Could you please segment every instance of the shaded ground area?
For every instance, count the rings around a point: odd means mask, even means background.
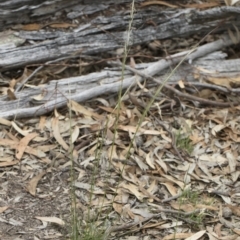
[[[15,169],[15,171],[9,171],[5,170],[5,174],[1,179],[1,207],[9,206],[8,208],[1,217],[0,232],[1,230],[1,239],[11,240],[16,239],[66,239],[67,234],[70,230],[65,227],[60,227],[55,223],[51,223],[45,224],[36,218],[37,216],[58,217],[69,221],[70,211],[70,202],[68,189],[69,187],[67,180],[69,174],[62,174],[55,172],[48,173],[41,181],[38,185],[36,197],[31,196],[26,190],[26,181],[32,174],[23,172],[23,174]]]

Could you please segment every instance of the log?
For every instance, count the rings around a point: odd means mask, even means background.
[[[197,33],[201,38],[213,30],[219,35],[220,39],[210,44],[197,49],[185,59],[191,63],[187,70],[180,67],[179,72],[187,72],[192,73],[186,81],[196,81],[193,76],[196,66],[200,66],[196,59],[217,51],[221,51],[224,47],[238,43],[238,39],[234,39],[225,33],[230,29],[233,33],[240,25],[240,7],[221,7],[200,11],[193,9],[169,9],[165,11],[159,11],[159,8],[138,8],[135,14],[131,31],[128,31],[128,26],[131,19],[129,12],[119,11],[114,1],[93,1],[82,2],[76,1],[32,1],[28,0],[22,1],[13,0],[0,2],[0,28],[3,32],[0,36],[0,72],[23,68],[36,63],[48,64],[54,61],[62,61],[66,59],[97,55],[108,52],[116,54],[116,50],[123,47],[127,43],[129,47],[146,43],[156,40],[163,40],[175,38],[187,38]],[[15,94],[18,99],[10,101],[6,96],[0,98],[0,117],[9,118],[17,117],[21,118],[44,114],[56,108],[65,106],[70,99],[77,101],[83,101],[105,93],[113,93],[118,91],[120,86],[127,88],[137,81],[141,81],[146,77],[160,76],[164,78],[166,68],[180,62],[186,54],[179,57],[174,56],[170,59],[163,59],[154,63],[135,65],[138,71],[137,76],[130,70],[125,73],[124,79],[121,79],[121,69],[113,64],[111,68],[105,69],[100,73],[93,73],[83,76],[58,80],[52,80],[48,85],[31,88],[27,84],[23,91],[18,92],[23,84],[17,85]],[[23,31],[16,27],[17,22],[16,15],[22,15],[20,23],[32,23],[37,21],[41,24],[42,19],[49,18],[49,14],[58,13],[64,10],[67,19],[73,21],[83,15],[88,18],[88,22],[75,22],[78,26],[72,29],[52,31],[44,27],[38,31]],[[230,63],[223,59],[218,59],[218,64],[238,66],[237,58]],[[131,0],[120,0],[117,4],[129,4]],[[115,12],[111,9],[110,14],[102,14],[110,8],[117,8]],[[169,80],[177,82],[180,78],[176,75]],[[234,75],[239,74],[239,70],[234,68]],[[12,30],[5,30],[11,26]],[[30,79],[25,79],[24,84]],[[206,58],[201,60],[206,62]],[[217,66],[212,62],[212,66]]]
[[[20,40],[20,44],[31,41],[32,45],[22,46],[12,44],[4,48],[0,46],[0,71],[4,71],[8,69],[17,68],[36,63],[48,61],[68,55],[72,55],[80,53],[86,55],[91,55],[109,52],[123,47],[127,40],[130,46],[146,43],[157,39],[161,40],[179,37],[186,38],[194,34],[199,34],[203,37],[215,28],[215,33],[220,33],[232,28],[235,32],[234,26],[240,29],[240,7],[221,7],[202,11],[198,11],[194,9],[187,9],[175,11],[172,10],[161,12],[154,9],[139,9],[134,18],[133,31],[132,29],[130,39],[127,39],[128,35],[126,30],[131,17],[123,12],[112,16],[97,16],[88,23],[81,23],[77,28],[72,31],[49,31],[45,30],[35,31],[22,31],[9,33],[9,44],[15,36]],[[148,18],[156,24],[154,26],[147,24]]]
[[[24,23],[29,23],[39,21],[47,18],[52,17],[59,15],[63,12],[68,13],[67,17],[70,19],[76,18],[85,14],[90,14],[101,11],[117,1],[109,0],[33,0],[2,0],[0,3],[0,32],[7,28],[12,27],[17,24]],[[120,4],[129,2],[132,0],[118,0],[117,4]]]
[[[182,60],[182,57],[176,57],[172,56],[171,59],[163,59],[154,63],[136,65],[138,75],[132,75],[130,71],[126,70],[123,80],[121,68],[106,69],[100,73],[94,73],[82,76],[69,78],[58,80],[53,80],[48,84],[31,89],[24,89],[23,91],[16,93],[17,100],[9,101],[8,102],[6,97],[0,99],[0,104],[1,108],[0,117],[5,118],[22,118],[42,115],[51,111],[55,108],[59,108],[65,106],[71,100],[82,102],[97,96],[105,94],[118,92],[120,88],[125,89],[138,82],[142,81],[146,78],[162,73],[160,79],[165,80],[168,74],[162,70]],[[186,57],[187,60],[193,63],[191,67],[187,69],[182,65],[178,70],[178,78],[176,75],[169,79],[170,81],[175,83],[182,79],[181,72],[192,71],[189,75],[188,82],[195,81],[193,77],[195,73],[194,70],[198,67],[201,69],[206,66],[206,60],[205,58],[193,61],[205,55],[205,54],[210,54],[207,58],[207,65],[210,72],[217,65],[218,74],[225,73],[230,69],[232,74],[238,75],[240,74],[239,69],[240,60],[220,60],[216,62],[216,58],[214,54],[212,55],[210,53],[214,52],[232,44],[232,40],[226,36],[223,39],[200,47]],[[221,58],[225,55],[221,54],[217,57]],[[229,106],[226,104],[219,104],[222,106]],[[225,89],[222,89],[223,92],[229,92]],[[225,75],[225,81],[228,79]],[[213,84],[212,88],[216,88]]]

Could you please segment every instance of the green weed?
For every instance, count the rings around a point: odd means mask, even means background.
[[[192,142],[189,137],[189,136],[186,135],[181,133],[181,130],[178,130],[176,136],[175,135],[176,139],[176,144],[177,148],[181,149],[181,150],[185,151],[189,154],[191,154],[193,150],[193,146]]]

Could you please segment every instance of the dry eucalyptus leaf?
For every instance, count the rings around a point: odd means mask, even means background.
[[[43,172],[37,175],[31,179],[26,187],[26,188],[31,195],[35,196],[36,194],[36,188],[38,183],[41,179],[46,173],[44,170]]]
[[[27,135],[19,141],[17,148],[16,158],[19,160],[21,159],[26,148],[30,141],[36,137],[37,136],[39,135],[36,133],[32,133]]]
[[[42,221],[54,223],[64,226],[65,224],[65,223],[62,219],[55,217],[40,217],[36,216],[35,218],[41,220]]]

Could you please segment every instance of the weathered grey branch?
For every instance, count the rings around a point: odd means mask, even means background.
[[[0,104],[1,108],[0,117],[8,118],[17,117],[17,118],[28,117],[35,115],[41,115],[53,110],[55,108],[66,106],[69,99],[81,102],[106,93],[116,93],[121,87],[124,89],[136,83],[136,80],[141,82],[143,78],[139,76],[133,76],[130,72],[126,71],[123,81],[121,81],[121,69],[115,69],[109,69],[100,73],[93,73],[85,76],[75,77],[59,80],[52,80],[49,84],[35,90],[31,90],[27,89],[17,93],[18,100],[10,101],[6,101],[6,98],[0,99]],[[165,69],[181,60],[185,56],[179,57],[170,56],[172,57],[168,59],[163,59],[157,62],[144,67],[136,65],[136,68],[143,72],[144,75],[153,76],[160,73]],[[226,35],[223,39],[200,47],[186,57],[186,60],[194,61],[194,60],[203,56],[203,54],[210,53],[217,50],[232,44],[231,40]],[[226,60],[222,63],[222,67],[219,71],[225,72],[231,65],[231,71],[234,72],[239,73],[239,60]],[[213,65],[212,61],[216,63],[216,59],[213,60],[208,60],[208,66]],[[39,93],[42,98],[41,100],[35,99]],[[201,60],[194,62],[197,65],[201,65]],[[194,73],[194,64],[191,68],[191,73]],[[174,77],[171,81],[177,81]],[[186,71],[180,68],[179,71]],[[225,69],[224,66],[228,66]],[[190,74],[191,77],[194,74]],[[57,90],[56,87],[56,82],[57,84]]]
[[[116,1],[108,0],[0,0],[0,31],[7,28],[12,27],[16,24],[25,23],[29,23],[38,21],[50,17],[54,19],[59,13],[66,12],[69,19],[73,19],[86,14],[90,14],[95,13],[107,8],[112,4],[116,4]],[[118,0],[117,4],[125,3],[126,2],[130,2],[130,0]]]
[[[222,7],[201,11],[193,9],[170,9],[162,12],[156,7],[137,8],[134,19],[129,40],[127,30],[130,19],[129,8],[125,8],[124,11],[116,11],[109,9],[119,3],[130,3],[132,0],[104,1],[90,0],[86,1],[72,0],[43,0],[39,1],[23,0],[1,0],[0,5],[0,31],[11,27],[13,30],[0,33],[0,72],[37,63],[44,63],[66,56],[75,58],[82,55],[93,55],[107,52],[115,55],[114,50],[123,47],[126,42],[131,46],[150,42],[157,39],[166,39],[178,37],[185,38],[197,33],[202,38],[212,31],[220,33],[225,32],[231,28],[233,32],[240,27],[240,7]],[[167,72],[167,68],[180,62],[184,55],[178,54],[151,64],[138,64],[135,68],[145,74],[133,76],[132,71],[126,71],[123,81],[121,81],[121,68],[114,66],[99,73],[93,73],[89,75],[52,81],[43,87],[27,88],[20,92],[16,92],[17,100],[7,102],[7,97],[0,97],[0,117],[11,118],[15,116],[21,118],[36,115],[41,115],[59,107],[65,106],[68,100],[83,101],[105,93],[116,93],[120,87],[127,88],[137,81],[142,81],[144,76],[160,76],[165,79]],[[188,81],[195,81],[193,74],[199,64],[204,67],[206,61],[208,68],[212,63],[212,59],[196,60],[233,44],[228,35],[216,41],[199,47],[186,58],[189,64],[181,66],[176,73],[170,80],[175,82],[181,79]],[[39,31],[20,31],[21,27],[14,25],[21,23],[30,23],[47,18],[50,23],[58,20],[59,14],[64,14],[65,18],[79,25],[73,29],[51,31],[43,25]],[[235,67],[239,65],[238,60],[222,60],[217,63],[222,67],[218,69],[219,74],[223,74],[222,70],[225,69],[224,76],[236,76],[240,71]],[[89,16],[94,13],[99,13],[96,17]],[[186,71],[188,75],[180,76]],[[108,14],[101,13],[108,10]],[[227,64],[231,67],[226,69]],[[216,67],[216,58],[214,63]]]

